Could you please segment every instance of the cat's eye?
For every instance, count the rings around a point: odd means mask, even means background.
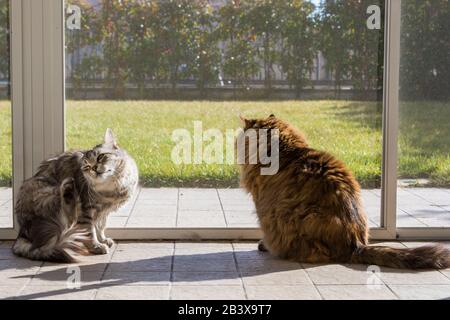
[[[106,160],[106,155],[104,154],[100,154],[97,158],[97,162],[101,162],[105,160]]]

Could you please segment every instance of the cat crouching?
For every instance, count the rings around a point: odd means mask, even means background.
[[[16,255],[35,260],[58,262],[75,262],[73,253],[82,254],[106,254],[114,242],[105,236],[106,221],[109,214],[124,204],[131,196],[135,190],[138,182],[138,170],[134,160],[129,156],[127,152],[119,147],[112,131],[107,129],[104,142],[89,150],[67,152],[42,162],[36,174],[24,182],[19,191],[17,201],[14,209],[20,226],[18,238],[13,246],[13,251]]]

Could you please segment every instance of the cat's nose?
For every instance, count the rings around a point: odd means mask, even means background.
[[[95,165],[92,167],[93,171],[97,172],[98,167],[99,166]]]

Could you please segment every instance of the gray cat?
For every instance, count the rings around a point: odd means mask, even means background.
[[[118,147],[116,140],[111,130],[107,129],[105,136],[104,143],[95,147],[91,150],[67,152],[43,162],[34,176],[24,182],[19,191],[15,211],[20,227],[18,238],[14,244],[13,251],[16,255],[35,260],[40,260],[56,262],[74,262],[75,258],[70,253],[75,252],[81,254],[106,254],[114,242],[104,234],[108,214],[120,207],[130,198],[138,183],[138,171],[134,160],[122,149]]]

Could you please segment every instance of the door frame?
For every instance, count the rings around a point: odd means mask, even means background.
[[[11,44],[10,59],[11,73],[10,84],[11,88],[13,163],[13,204],[23,180],[32,176],[42,160],[64,150],[64,99],[64,43],[63,14],[64,2],[59,0],[9,0],[9,7],[10,12]],[[13,215],[13,228],[0,229],[0,239],[14,239],[18,232],[18,223]]]
[[[23,180],[31,176],[41,160],[53,154],[57,154],[65,149],[65,99],[64,0],[10,0],[11,32],[11,92],[13,127],[13,177],[14,199]],[[396,228],[397,195],[398,127],[399,121],[399,92],[401,0],[385,0],[385,38],[382,129],[383,135],[381,217],[381,228],[370,228],[370,238],[378,240],[409,239],[450,239],[450,228]],[[256,228],[114,228],[107,231],[112,238],[133,240],[154,239],[259,239],[263,233]],[[17,234],[17,224],[14,218],[14,227],[10,229],[0,229],[0,239],[14,239]]]

